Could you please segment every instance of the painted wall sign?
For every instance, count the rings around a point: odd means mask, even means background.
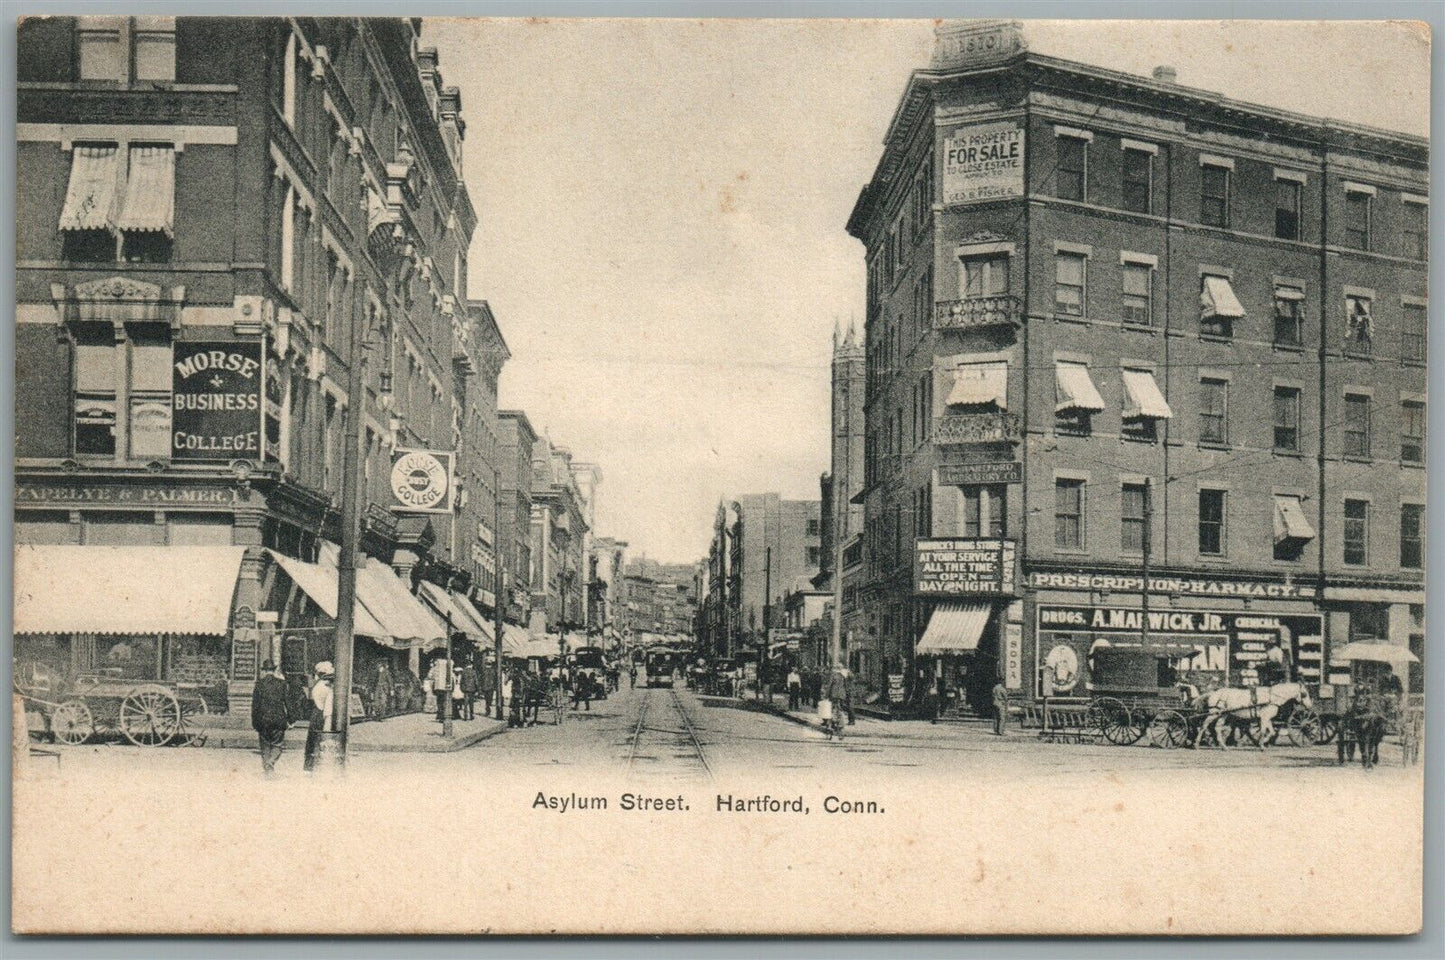
[[[143,506],[158,505],[228,505],[236,502],[236,490],[229,488],[197,487],[168,487],[162,488],[127,486],[34,483],[18,482],[15,489],[16,503],[115,504]]]
[[[1024,165],[1024,130],[1019,122],[999,122],[958,128],[945,139],[943,186],[945,204],[951,205],[1023,197]]]
[[[1019,461],[1002,461],[978,463],[948,463],[937,466],[938,484],[943,485],[990,484],[1003,483],[1007,484],[1020,483],[1022,479],[1022,467]]]
[[[247,342],[177,342],[173,345],[171,458],[177,460],[262,459],[262,345],[259,340]]]
[[[1015,541],[1006,539],[952,538],[948,539],[921,539],[915,542],[914,577],[914,594],[920,596],[953,597],[975,595],[994,596],[1013,593],[1015,589]]]
[[[1293,583],[1151,576],[1149,583],[1151,593],[1231,597],[1272,598],[1280,599],[1313,597],[1313,587]],[[1141,592],[1142,577],[1137,575],[1096,574],[1080,572],[1047,572],[1033,571],[1029,577],[1029,585],[1036,588],[1049,589],[1069,589],[1094,591]]]
[[[436,513],[451,513],[454,490],[453,480],[455,456],[452,452],[398,449],[393,452],[390,486],[393,496],[393,509],[409,512]]]
[[[1005,687],[1010,690],[1018,690],[1022,688],[1022,623],[1005,623],[1004,636],[1005,670]]]

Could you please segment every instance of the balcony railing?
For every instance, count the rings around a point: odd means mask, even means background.
[[[977,444],[1007,442],[1018,442],[1022,436],[1021,421],[1017,414],[1001,412],[957,415],[935,418],[933,439],[936,444]]]
[[[935,316],[935,330],[962,330],[981,329],[998,326],[1017,326],[1021,316],[1020,301],[1017,297],[1004,295],[937,302]]]

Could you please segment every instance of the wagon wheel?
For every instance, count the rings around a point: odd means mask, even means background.
[[[1172,749],[1187,745],[1190,740],[1190,725],[1188,720],[1181,712],[1171,709],[1166,709],[1153,717],[1149,727],[1150,740],[1154,745],[1167,749]]]
[[[1340,722],[1336,716],[1320,716],[1319,728],[1315,742],[1318,746],[1332,743],[1340,733]]]
[[[132,743],[139,746],[161,746],[173,739],[180,728],[181,709],[179,703],[171,692],[161,687],[151,686],[137,689],[128,694],[121,703],[119,715],[119,729]]]
[[[50,716],[50,729],[55,741],[71,745],[83,744],[95,731],[94,718],[88,705],[82,699],[71,699],[60,704]]]
[[[175,739],[178,745],[199,747],[205,744],[208,733],[208,706],[203,696],[193,696],[179,701],[179,724]]]
[[[1290,742],[1296,746],[1307,746],[1323,744],[1329,741],[1322,738],[1323,721],[1318,713],[1310,708],[1296,706],[1292,711],[1286,726]]]
[[[1128,708],[1120,701],[1114,698],[1105,697],[1092,702],[1089,709],[1089,717],[1090,725],[1101,732],[1109,742],[1118,745],[1129,745],[1136,741],[1140,735],[1134,724]]]

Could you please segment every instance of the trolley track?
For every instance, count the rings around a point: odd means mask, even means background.
[[[651,706],[657,698],[649,693],[642,700],[637,719],[627,744],[626,770],[629,777],[648,777],[671,778],[690,775],[710,780],[715,776],[703,744],[679,694],[674,690],[669,690],[666,702],[671,705],[676,722],[649,723]]]

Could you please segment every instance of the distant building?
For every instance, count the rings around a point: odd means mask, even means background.
[[[520,626],[529,624],[537,560],[532,549],[532,471],[533,449],[539,438],[524,411],[502,410],[498,415],[500,482],[503,509],[501,526],[497,533],[503,558],[505,590],[504,613],[506,622]]]
[[[663,564],[644,556],[628,560],[623,569],[617,621],[619,629],[636,643],[646,634],[666,635],[674,638],[693,637],[698,605],[696,568],[695,564]]]

